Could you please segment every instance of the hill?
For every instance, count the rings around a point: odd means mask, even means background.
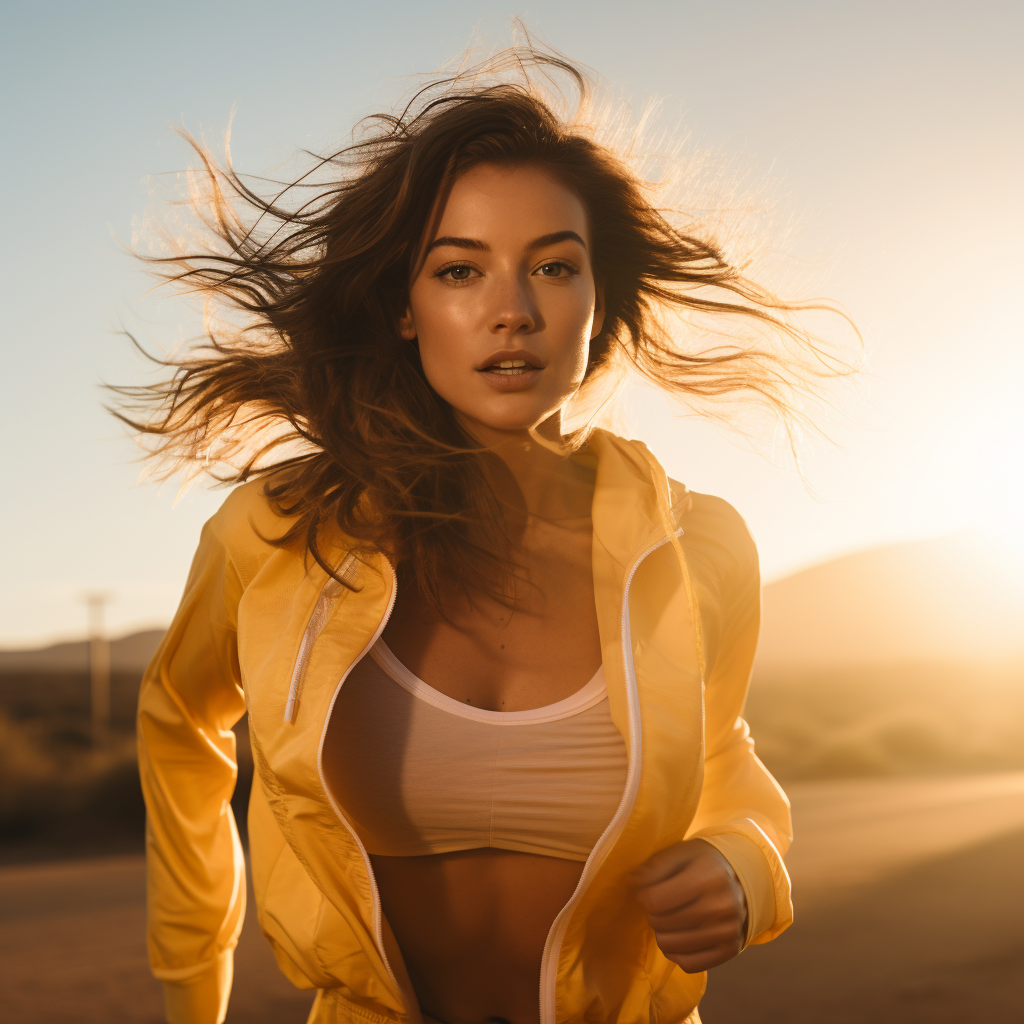
[[[89,641],[76,641],[56,644],[44,648],[20,650],[0,650],[0,674],[50,674],[85,673],[89,671]],[[153,629],[131,634],[111,641],[111,671],[115,673],[142,673],[151,659],[164,633],[163,629]]]
[[[1008,554],[982,536],[966,533],[863,551],[805,570],[764,588],[761,639],[745,713],[755,737],[759,756],[779,779],[936,772],[1024,769],[1024,572]]]
[[[940,538],[864,550],[805,570],[764,587],[761,638],[755,671],[760,677],[791,671],[928,662],[937,663],[1003,662],[1024,656],[1024,567],[992,541],[975,533],[962,533]]]

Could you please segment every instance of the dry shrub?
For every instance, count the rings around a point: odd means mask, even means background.
[[[139,828],[140,835],[144,813],[138,779],[134,736],[129,733],[115,733],[102,748],[95,748],[83,723],[75,718],[44,718],[16,721],[0,712],[0,839],[31,837],[53,831]]]
[[[1024,767],[1024,665],[1017,661],[990,665],[915,664],[804,673],[785,678],[755,678],[746,709],[759,757],[780,780],[902,774],[1016,770]]]

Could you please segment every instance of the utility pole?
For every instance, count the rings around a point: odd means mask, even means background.
[[[105,745],[109,736],[111,709],[110,676],[110,644],[104,630],[104,607],[110,599],[110,594],[94,592],[83,595],[88,611],[91,714],[92,737],[94,746],[101,747]]]

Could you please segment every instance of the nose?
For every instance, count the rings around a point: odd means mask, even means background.
[[[521,333],[531,333],[537,328],[538,318],[538,311],[528,290],[520,280],[509,281],[497,296],[490,318],[490,329],[492,333],[501,336],[509,336]]]

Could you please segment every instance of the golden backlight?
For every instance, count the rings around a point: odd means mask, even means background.
[[[948,490],[950,501],[962,518],[964,524],[978,527],[991,537],[1018,569],[1024,570],[1024,405],[1007,391],[995,393],[990,400],[952,417],[949,423],[938,431],[930,462],[935,493]]]

